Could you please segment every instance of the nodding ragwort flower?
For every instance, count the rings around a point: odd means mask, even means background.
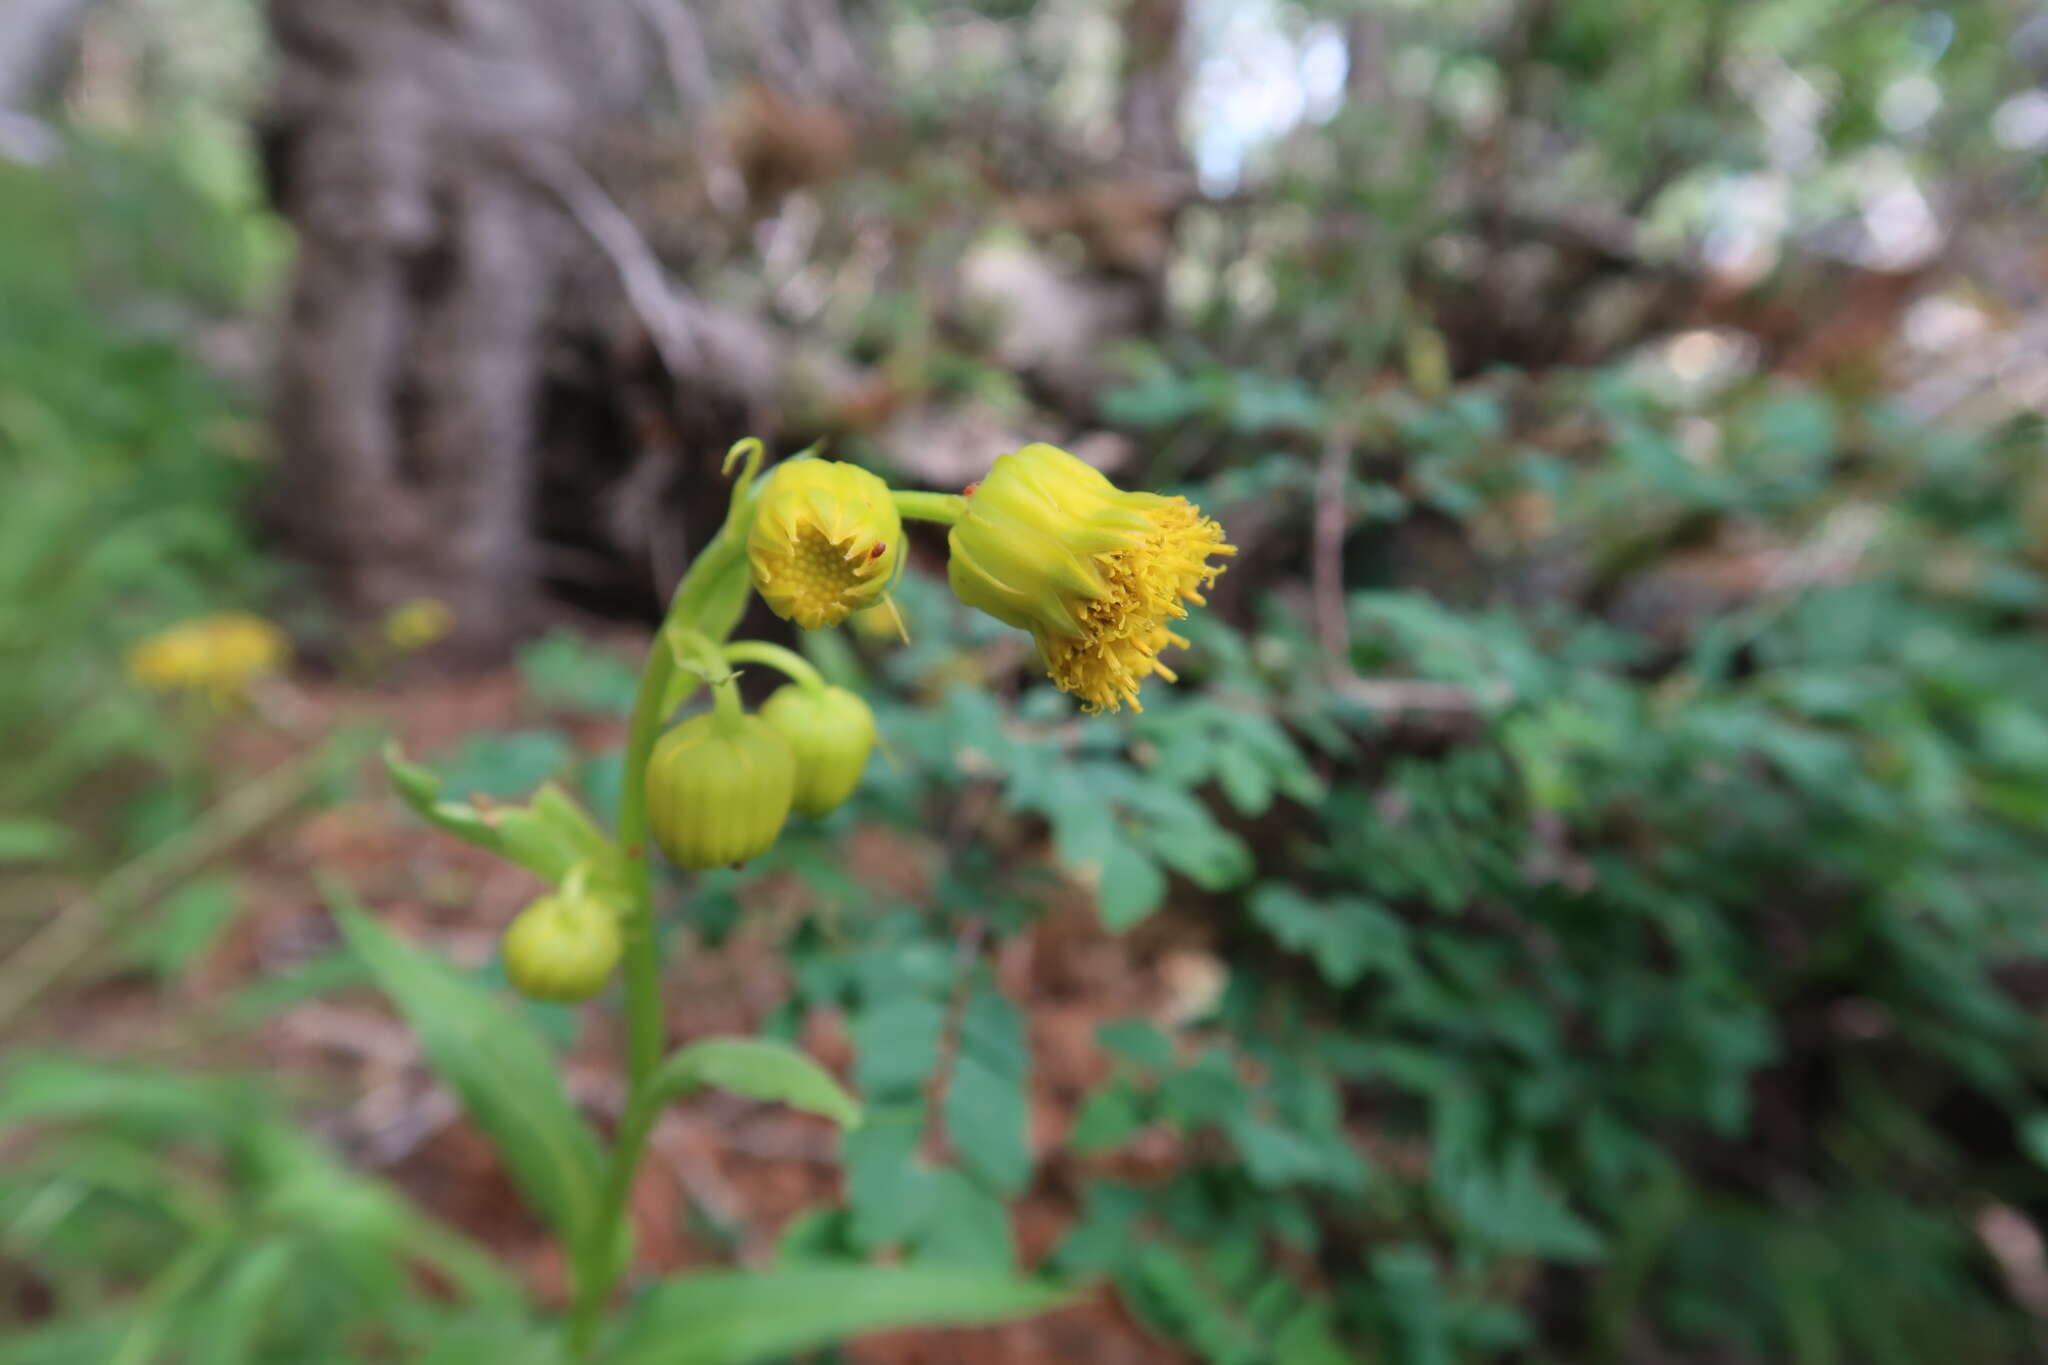
[[[226,612],[191,619],[150,636],[130,650],[125,661],[130,679],[152,691],[198,691],[225,705],[244,692],[256,681],[279,672],[290,662],[291,645],[282,632],[268,621],[248,613]]]
[[[801,456],[776,466],[761,494],[746,547],[755,588],[776,614],[808,630],[835,625],[857,610],[877,604],[886,591],[902,558],[902,524],[887,485],[870,471],[842,462]]]
[[[1188,644],[1170,629],[1223,570],[1210,560],[1235,554],[1219,524],[1184,498],[1120,490],[1098,471],[1065,451],[1041,442],[997,458],[988,475],[967,492],[964,513],[950,531],[949,583],[961,600],[1032,634],[1052,680],[1091,713],[1139,705],[1139,686],[1152,674],[1174,682],[1177,676],[1158,659],[1163,648]]]

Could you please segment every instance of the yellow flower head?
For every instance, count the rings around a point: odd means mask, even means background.
[[[444,601],[431,597],[407,600],[387,614],[383,622],[383,633],[388,644],[402,652],[412,652],[433,644],[447,636],[454,626],[453,612]]]
[[[1153,673],[1173,682],[1176,675],[1157,659],[1163,649],[1188,643],[1170,629],[1223,570],[1209,560],[1234,554],[1218,523],[1183,498],[1117,489],[1105,476],[1073,455],[1043,443],[997,458],[988,476],[968,491],[965,513],[950,531],[949,582],[961,600],[1032,634],[1056,686],[1077,696],[1090,713],[1138,704],[1139,685]]]
[[[145,638],[128,652],[125,665],[130,678],[139,685],[154,691],[203,690],[224,701],[244,691],[252,682],[280,671],[290,657],[290,646],[282,632],[265,620],[247,613],[219,613],[189,620]]]
[[[748,541],[748,557],[756,590],[777,614],[809,630],[835,625],[857,610],[877,603],[886,591],[901,560],[903,528],[886,483],[855,464],[801,457],[777,465],[760,495]]]

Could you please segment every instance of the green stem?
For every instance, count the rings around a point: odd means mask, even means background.
[[[660,991],[660,965],[653,920],[650,839],[645,783],[646,768],[669,711],[679,649],[713,681],[719,707],[738,707],[737,692],[720,646],[737,621],[745,602],[744,543],[751,506],[746,493],[759,464],[758,442],[748,451],[742,442],[728,459],[746,458],[729,521],[678,586],[662,629],[651,644],[639,681],[626,743],[618,817],[618,842],[625,869],[622,962],[627,1023],[627,1100],[608,1158],[596,1220],[570,1249],[574,1271],[574,1296],[565,1343],[569,1361],[589,1360],[604,1308],[625,1266],[620,1251],[621,1228],[637,1168],[662,1101],[649,1084],[660,1062],[667,1037]]]
[[[572,1249],[577,1287],[567,1336],[571,1360],[588,1358],[600,1314],[622,1267],[617,1250],[621,1222],[649,1125],[634,1122],[666,1044],[652,904],[652,878],[645,772],[664,720],[664,701],[675,666],[674,653],[664,630],[651,645],[639,680],[626,743],[618,819],[618,841],[625,868],[626,903],[622,917],[622,969],[627,1021],[628,1103],[608,1159],[604,1192],[595,1224],[584,1232],[583,1245]]]
[[[950,525],[959,521],[966,513],[967,501],[963,495],[913,491],[893,491],[892,496],[898,515],[907,519],[937,522]]]
[[[649,650],[638,685],[627,738],[618,817],[618,841],[625,868],[626,903],[622,917],[622,969],[627,1021],[628,1098],[625,1116],[611,1148],[597,1218],[572,1251],[576,1294],[566,1339],[571,1360],[588,1358],[599,1318],[622,1266],[617,1252],[622,1218],[649,1125],[634,1122],[666,1043],[652,907],[652,884],[645,771],[663,722],[663,702],[676,663],[666,635],[658,635]]]
[[[811,690],[818,690],[827,686],[826,680],[816,667],[794,651],[766,641],[742,641],[724,646],[723,657],[731,663],[758,663],[778,670],[800,685]]]

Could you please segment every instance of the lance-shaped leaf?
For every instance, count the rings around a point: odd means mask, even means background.
[[[480,807],[468,803],[441,799],[442,781],[433,772],[407,760],[395,740],[383,752],[385,766],[401,796],[418,815],[446,832],[525,867],[554,884],[560,884],[574,865],[586,863],[599,883],[617,880],[621,873],[615,845],[576,802],[554,782],[542,784],[529,805]]]
[[[802,1267],[764,1272],[719,1271],[689,1275],[657,1287],[648,1294],[604,1361],[609,1365],[743,1365],[817,1349],[851,1337],[909,1325],[956,1326],[990,1323],[1044,1312],[1069,1298],[1066,1289],[1009,1275],[947,1269],[852,1266]]]
[[[656,1073],[651,1084],[663,1101],[683,1098],[711,1086],[757,1100],[782,1103],[829,1119],[848,1129],[860,1123],[860,1106],[831,1075],[803,1053],[771,1040],[748,1038],[715,1038],[696,1043],[668,1056]]]
[[[501,997],[432,956],[392,936],[337,883],[323,880],[323,889],[346,939],[418,1035],[433,1070],[454,1090],[472,1119],[489,1135],[519,1188],[570,1243],[582,1235],[595,1215],[602,1172],[598,1144],[562,1088],[551,1052]]]

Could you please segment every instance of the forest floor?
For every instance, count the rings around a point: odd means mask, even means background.
[[[540,889],[526,874],[423,825],[408,813],[370,763],[349,800],[299,806],[234,849],[227,860],[246,908],[199,964],[166,982],[135,974],[103,975],[38,1011],[34,1033],[107,1058],[256,1069],[273,1077],[309,1125],[360,1167],[378,1173],[517,1268],[544,1303],[563,1300],[563,1263],[544,1229],[524,1208],[487,1142],[429,1073],[413,1036],[366,986],[322,993],[238,1026],[228,1005],[253,983],[280,977],[330,952],[339,940],[315,873],[340,877],[390,926],[466,965],[488,962],[503,927]],[[1112,938],[1079,892],[996,949],[997,979],[1030,1023],[1034,1184],[1012,1208],[1023,1263],[1037,1264],[1075,1220],[1079,1167],[1061,1151],[1079,1103],[1109,1067],[1094,1034],[1106,1021],[1171,1010],[1175,996],[1216,969],[1156,934]],[[718,1096],[671,1109],[658,1125],[632,1203],[641,1275],[700,1265],[766,1262],[784,1226],[803,1211],[841,1203],[841,1176],[830,1126],[787,1110]],[[402,740],[410,756],[432,759],[470,735],[532,723],[518,675],[509,671],[477,677],[431,679],[368,691],[297,680],[279,695],[300,738],[255,720],[228,726],[213,746],[224,788],[291,759],[343,718],[378,726]],[[1086,1360],[1094,1365],[1169,1365],[1189,1358],[1136,1323],[1105,1289],[1034,1321],[986,1329],[899,1333],[869,1339],[846,1354],[863,1365],[1019,1365]],[[795,879],[772,878],[749,896],[749,915],[722,946],[673,955],[665,984],[673,1037],[752,1032],[790,991],[778,945],[806,907]],[[590,1009],[566,1062],[570,1092],[596,1121],[609,1127],[621,1106],[619,1018]],[[925,893],[940,845],[916,846],[889,830],[865,828],[847,843],[854,875],[916,903]],[[804,1024],[802,1045],[844,1079],[853,1050],[839,1018],[815,1011]],[[1170,1137],[1151,1150],[1141,1138],[1118,1172],[1139,1179],[1178,1160]],[[623,736],[613,722],[570,727],[589,753],[615,746]]]

